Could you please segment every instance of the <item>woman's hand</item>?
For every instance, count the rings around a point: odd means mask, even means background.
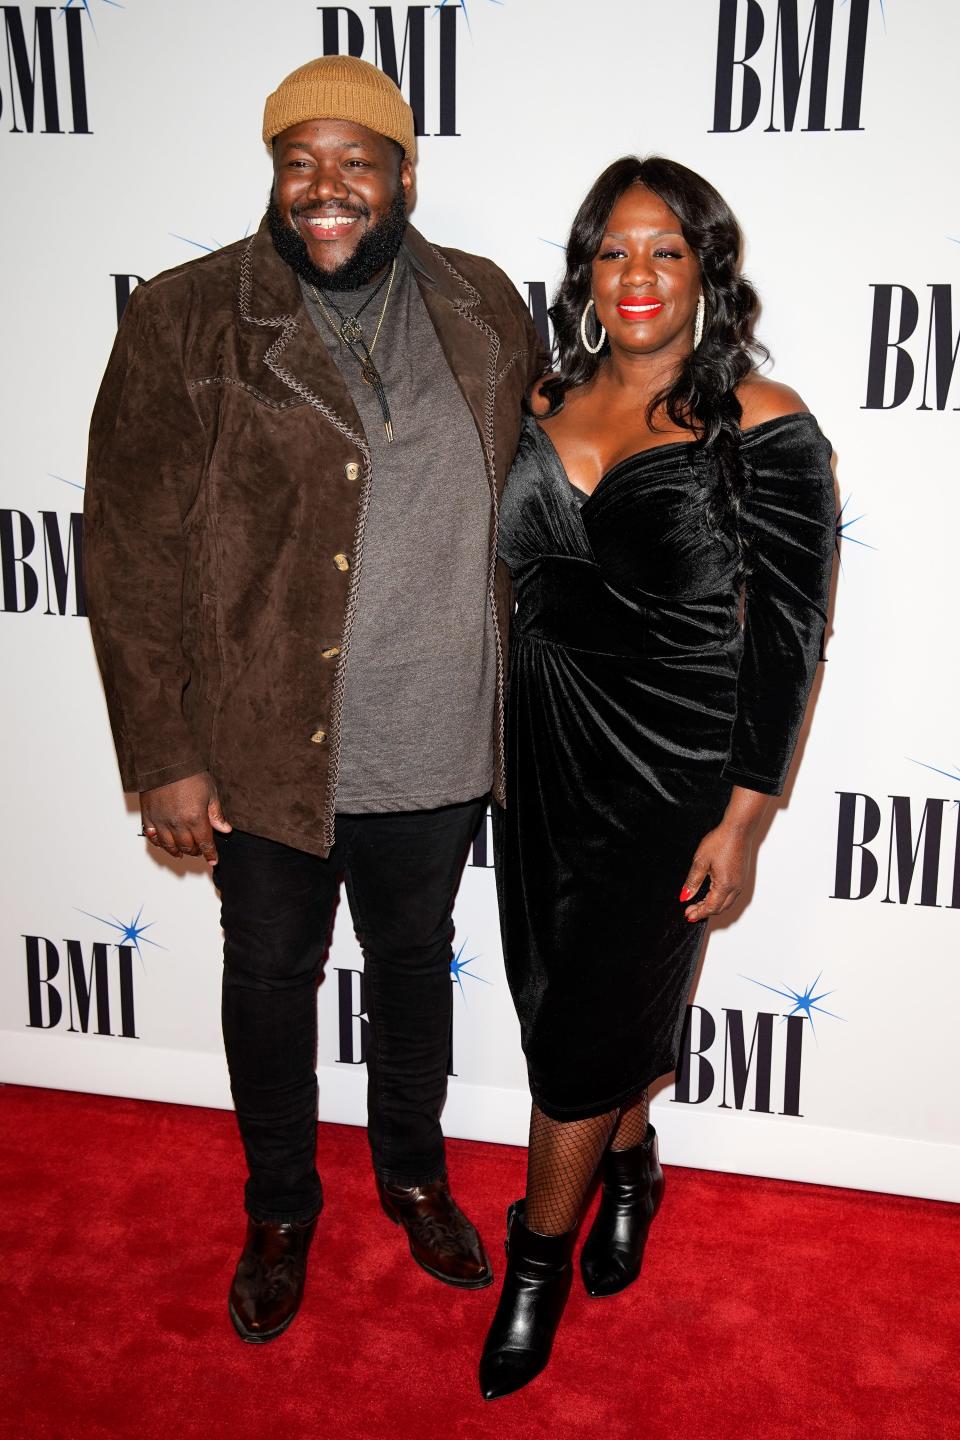
[[[709,876],[710,886],[705,898],[686,908],[685,919],[692,923],[723,913],[733,904],[743,889],[752,858],[755,828],[768,803],[768,796],[738,786],[734,788],[724,818],[716,828],[703,837],[697,849],[679,897],[681,904],[691,900]]]

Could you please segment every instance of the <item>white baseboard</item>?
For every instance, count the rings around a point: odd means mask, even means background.
[[[653,1114],[661,1141],[661,1157],[667,1164],[960,1203],[960,1146],[834,1128],[786,1118],[769,1118],[751,1113],[704,1111],[671,1102],[666,1091],[654,1102]],[[35,1037],[4,1032],[0,1078],[3,1082],[222,1109],[232,1108],[224,1056],[205,1052],[179,1052],[93,1036],[46,1035],[40,1045]],[[448,1136],[522,1146],[526,1144],[530,1101],[525,1092],[451,1081],[443,1125]],[[320,1070],[320,1120],[349,1124],[364,1123],[367,1074],[359,1067],[325,1067]]]

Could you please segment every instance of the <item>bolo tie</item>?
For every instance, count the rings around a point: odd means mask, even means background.
[[[371,386],[380,405],[387,442],[392,443],[394,438],[388,401],[382,379],[372,359],[373,353],[382,327],[394,281],[397,265],[396,257],[388,274],[384,275],[372,292],[353,315],[345,315],[330,297],[323,298],[315,285],[310,286],[318,306],[331,327],[359,364],[363,381]],[[371,343],[367,346],[360,323],[361,315],[386,286],[386,293],[378,322]],[[332,318],[331,309],[338,319]]]

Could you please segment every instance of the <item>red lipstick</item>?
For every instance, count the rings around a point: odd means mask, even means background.
[[[631,322],[637,322],[654,318],[665,307],[662,302],[651,296],[638,295],[623,298],[616,306],[618,314],[625,320]]]

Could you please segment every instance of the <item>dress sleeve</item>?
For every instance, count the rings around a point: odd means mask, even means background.
[[[149,285],[135,289],[123,317],[95,407],[90,431],[85,502],[85,574],[92,635],[101,672],[124,789],[142,791],[200,772],[207,766],[184,720],[182,698],[191,677],[182,642],[181,601],[185,555],[184,522],[202,481],[204,458],[203,432],[187,389],[178,336]]]
[[[743,646],[730,758],[724,771],[727,781],[760,792],[777,796],[783,789],[801,726],[820,653],[826,618],[836,534],[835,490],[830,464],[831,448],[811,415],[801,414],[770,422],[746,435],[742,452],[749,487],[741,510],[741,530],[748,547]]]

